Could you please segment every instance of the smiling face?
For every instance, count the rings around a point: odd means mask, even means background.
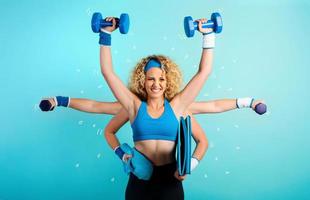
[[[153,67],[146,72],[145,79],[145,89],[148,97],[151,98],[156,98],[163,97],[167,86],[166,78],[165,73],[162,69],[155,67]]]

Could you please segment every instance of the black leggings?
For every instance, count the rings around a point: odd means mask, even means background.
[[[183,189],[182,182],[178,180],[174,177],[174,173],[176,169],[176,163],[167,164],[162,166],[154,166],[153,173],[151,179],[147,181],[138,179],[136,176],[131,173],[129,179],[126,190],[126,200],[167,200],[184,200],[184,193]]]

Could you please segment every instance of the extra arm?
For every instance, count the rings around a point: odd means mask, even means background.
[[[192,134],[193,137],[196,143],[196,146],[194,152],[192,156],[197,159],[200,160],[203,158],[207,150],[208,146],[208,141],[206,135],[201,127],[193,116],[191,116]]]
[[[198,71],[182,91],[175,97],[175,101],[178,106],[177,109],[176,107],[177,112],[182,113],[190,104],[194,102],[195,98],[196,98],[212,70],[213,56],[213,49],[203,49],[200,62],[199,69]]]
[[[198,114],[215,113],[219,113],[228,111],[232,110],[237,109],[236,99],[217,99],[219,100],[203,101],[199,101],[192,103],[189,107],[189,111],[193,114]],[[260,100],[254,100],[254,101],[251,108],[254,110],[256,105],[260,103],[264,103],[264,101]]]
[[[71,98],[70,102],[69,107],[73,109],[85,112],[102,114],[106,114],[115,115],[121,110],[122,106],[117,102],[101,102],[89,99],[73,98]]]
[[[104,131],[104,135],[106,140],[110,147],[114,150],[116,147],[120,146],[120,142],[119,141],[115,135],[120,128],[128,121],[128,115],[127,111],[123,108],[122,108],[119,113],[114,116],[107,125]]]
[[[182,113],[187,109],[190,104],[194,102],[195,99],[199,93],[208,77],[212,70],[213,60],[213,50],[215,37],[213,33],[208,34],[203,36],[203,43],[208,45],[203,45],[203,48],[200,61],[199,68],[197,72],[182,91],[172,100],[173,102],[176,113]],[[211,32],[210,31],[210,29],[208,29],[202,28],[202,23],[206,21],[206,19],[200,19],[199,21],[198,19],[199,27],[199,31],[203,33]],[[213,42],[207,44],[206,40],[207,41],[211,41]]]
[[[114,72],[112,62],[111,49],[110,47],[111,43],[109,42],[104,42],[107,40],[111,40],[111,32],[113,32],[116,28],[116,22],[115,18],[111,17],[109,17],[104,20],[109,21],[111,21],[113,26],[108,26],[101,29],[100,38],[99,43],[101,44],[100,47],[100,61],[101,71],[112,92],[116,98],[120,103],[127,111],[130,119],[133,119],[135,115],[135,109],[136,105],[138,106],[140,102],[138,97],[137,97],[123,84],[121,80]]]
[[[70,100],[67,106],[65,106],[79,111],[91,113],[105,114],[109,114],[114,115],[118,113],[122,107],[120,103],[116,102],[101,102],[89,99],[75,98],[70,98]],[[50,111],[54,109],[57,105],[56,106],[55,98],[48,98],[41,101],[40,105],[43,101],[48,101],[50,102],[48,110]]]

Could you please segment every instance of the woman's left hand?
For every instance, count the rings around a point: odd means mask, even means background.
[[[255,110],[255,106],[259,104],[260,103],[265,104],[264,100],[254,100],[252,104],[252,107],[250,107],[254,110]]]
[[[186,175],[182,176],[179,175],[178,170],[179,169],[177,169],[174,174],[174,177],[180,181],[183,181],[186,177]]]
[[[116,18],[112,17],[108,17],[104,19],[104,20],[108,22],[112,22],[112,26],[106,26],[101,28],[101,31],[105,30],[111,32],[112,32],[118,28],[116,24]]]
[[[198,28],[199,32],[204,33],[209,33],[213,31],[213,29],[211,28],[204,28],[203,29],[202,24],[207,22],[207,19],[205,18],[201,19],[197,19],[196,22],[198,22]]]

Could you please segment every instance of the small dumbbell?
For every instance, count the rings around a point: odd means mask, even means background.
[[[205,23],[202,24],[202,27],[205,28],[212,28],[215,33],[220,33],[222,30],[223,25],[221,16],[220,14],[216,12],[211,15],[211,20],[209,20]],[[184,18],[184,27],[185,33],[187,37],[193,37],[196,29],[197,31],[198,29],[198,22],[193,20],[191,16],[188,16]]]
[[[265,104],[261,103],[260,103],[256,105],[254,109],[257,114],[261,115],[265,113],[266,113],[267,109],[267,106]]]
[[[49,100],[45,99],[46,100],[41,100],[40,104],[39,105],[40,109],[43,111],[51,111],[55,108],[54,107],[50,102]]]
[[[112,26],[112,22],[110,21],[105,21],[102,17],[101,13],[97,12],[93,14],[91,22],[91,27],[94,33],[99,33],[101,28],[108,26]],[[125,34],[127,34],[128,33],[130,21],[129,20],[129,15],[124,13],[120,15],[120,18],[116,18],[116,27],[119,27],[120,33]]]

